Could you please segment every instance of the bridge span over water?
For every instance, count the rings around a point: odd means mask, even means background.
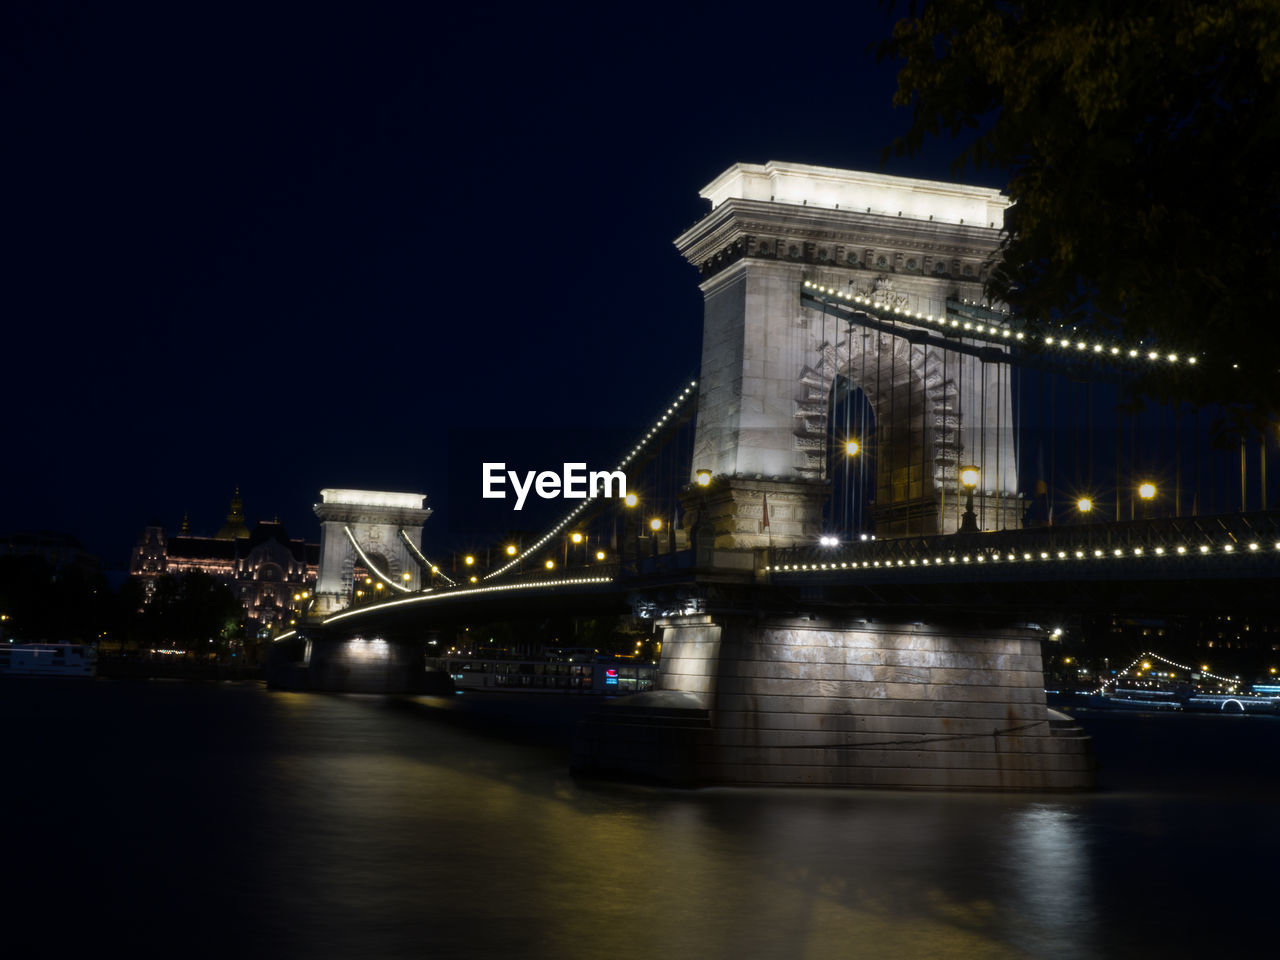
[[[712,210],[676,242],[699,272],[706,306],[700,378],[681,389],[619,461],[634,499],[584,499],[542,534],[496,548],[504,559],[457,582],[426,557],[422,495],[325,492],[327,588],[314,616],[279,642],[276,674],[323,689],[409,689],[422,677],[423,651],[438,632],[462,624],[554,616],[639,616],[661,637],[660,690],[626,699],[584,727],[575,762],[582,770],[654,776],[679,782],[853,784],[907,787],[1070,789],[1093,782],[1088,739],[1045,709],[1040,626],[1084,609],[1153,613],[1267,609],[1280,577],[1280,513],[1268,509],[1276,436],[1245,436],[1228,448],[1208,443],[1213,412],[1153,401],[1138,413],[1128,386],[1156,366],[1190,377],[1215,362],[1165,345],[1120,343],[1010,314],[983,300],[982,281],[999,243],[1005,199],[995,191],[797,165],[735,165],[702,191]],[[363,598],[358,572],[377,588]]]

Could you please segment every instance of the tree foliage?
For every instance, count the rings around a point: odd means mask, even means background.
[[[224,640],[236,630],[241,608],[232,590],[211,575],[198,571],[191,571],[178,574],[168,574],[159,578],[153,595],[145,610],[142,620],[142,634],[149,642],[174,644],[199,653],[212,653],[221,649]]]
[[[1277,240],[1280,187],[1280,6],[1275,0],[1024,0],[935,0],[911,3],[878,54],[901,60],[895,103],[912,108],[911,125],[891,148],[900,154],[919,151],[927,137],[949,135],[965,142],[953,168],[1001,169],[1008,177],[1008,230],[986,292],[1024,315],[1201,357],[1192,371],[1153,368],[1138,385],[1156,396],[1232,404],[1238,423],[1267,421],[1280,409],[1280,336],[1273,330],[1280,292]]]
[[[0,633],[19,640],[61,642],[79,641],[93,642],[110,618],[111,593],[105,579],[99,574],[91,574],[72,565],[59,567],[38,556],[0,556],[0,610],[8,618]]]

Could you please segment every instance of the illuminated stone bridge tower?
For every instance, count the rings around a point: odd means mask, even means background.
[[[976,506],[984,530],[1020,527],[1008,367],[909,340],[910,323],[897,337],[854,326],[800,305],[803,281],[869,297],[905,311],[942,315],[950,302],[979,301],[990,258],[998,246],[1008,199],[997,190],[771,161],[763,165],[734,164],[700,192],[713,209],[675,241],[680,252],[700,270],[705,307],[698,418],[691,469],[710,470],[716,479],[705,503],[716,549],[732,549],[813,542],[819,536],[826,479],[829,410],[837,377],[861,390],[875,417],[875,457],[875,529],[878,535],[948,533],[958,528],[958,466],[969,462],[982,468]],[[770,518],[766,529],[763,514],[766,497]]]
[[[425,494],[326,488],[321,491],[321,501],[313,509],[322,523],[321,550],[314,614],[325,615],[344,608],[352,597],[354,571],[357,565],[364,567],[388,591],[414,591],[421,587],[420,569],[403,537],[401,531],[420,549],[423,526],[432,511],[424,506]]]

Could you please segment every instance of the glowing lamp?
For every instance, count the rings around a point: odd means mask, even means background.
[[[505,549],[506,555],[511,556],[515,556],[517,552],[517,547],[513,544],[508,544]]]
[[[662,526],[662,520],[658,518],[653,518],[649,525],[652,531],[656,532],[661,530]]]
[[[696,477],[695,481],[698,486],[705,487],[710,485],[712,478],[711,471],[704,469],[700,469],[696,471]]]
[[[1093,505],[1091,499],[1087,497],[1082,497],[1077,502],[1077,509],[1083,513],[1091,512]]]
[[[631,493],[625,497],[624,502],[627,507],[635,507],[638,502],[638,495]]]
[[[860,450],[860,446],[857,440],[850,439],[846,443],[845,448],[847,456],[854,456],[858,454]]]
[[[976,466],[962,466],[959,474],[961,485],[968,489],[972,490],[976,488],[980,479],[980,469]]]
[[[1155,485],[1149,482],[1143,482],[1138,488],[1139,497],[1144,500],[1148,500],[1152,499],[1156,496],[1157,490]]]

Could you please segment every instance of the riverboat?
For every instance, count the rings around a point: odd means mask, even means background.
[[[83,644],[57,643],[0,643],[0,676],[51,677],[92,677],[96,675],[97,665],[97,652],[94,646]]]

